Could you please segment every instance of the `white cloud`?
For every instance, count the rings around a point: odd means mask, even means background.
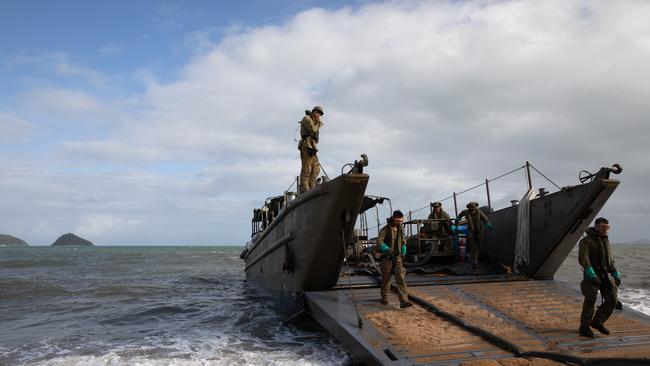
[[[30,91],[26,94],[21,96],[18,102],[22,110],[40,120],[51,121],[51,120],[64,121],[68,121],[81,119],[87,121],[97,119],[107,112],[105,108],[102,104],[95,96],[84,90],[71,89],[56,87],[46,87]]]
[[[115,44],[107,44],[100,47],[96,52],[104,56],[111,56],[116,55],[122,53],[123,49],[123,47],[119,45]]]
[[[60,61],[56,62],[52,65],[55,74],[60,76],[71,77],[79,78],[87,82],[94,87],[106,87],[106,79],[104,75],[97,71],[83,66],[75,65],[65,61]]]
[[[324,144],[329,144],[327,136],[365,135],[400,124],[404,141],[425,136],[416,132],[443,133],[449,136],[446,149],[455,147],[461,139],[497,144],[541,134],[553,139],[559,128],[569,128],[564,135],[582,132],[593,136],[587,127],[613,131],[610,119],[628,106],[636,112],[646,111],[642,99],[630,100],[619,90],[632,90],[637,95],[648,95],[648,85],[635,76],[645,69],[639,49],[612,40],[635,36],[637,30],[620,27],[610,19],[608,5],[598,4],[588,13],[581,2],[475,4],[417,3],[371,4],[358,10],[345,9],[334,12],[316,9],[302,13],[285,25],[264,27],[229,36],[211,51],[195,58],[183,71],[179,80],[169,84],[153,84],[144,96],[148,106],[118,138],[142,144],[212,154],[224,154],[233,158],[275,151],[288,143],[302,109],[316,103],[325,104],[327,109]],[[624,117],[637,127],[646,128],[636,114]],[[617,67],[608,55],[616,55],[625,67]],[[374,120],[361,129],[354,122],[361,120]],[[355,121],[342,121],[336,117],[356,116]],[[635,19],[636,13],[618,14]],[[412,144],[402,144],[398,147],[413,149]],[[332,150],[343,150],[332,143]]]
[[[100,237],[108,232],[114,231],[118,232],[125,229],[129,229],[133,227],[141,224],[141,222],[137,220],[131,220],[104,214],[91,214],[83,217],[80,225],[75,228],[74,232],[83,237],[86,238]]]
[[[14,69],[21,66],[35,66],[52,74],[59,77],[63,77],[69,80],[77,79],[82,81],[89,86],[93,88],[106,88],[108,85],[106,76],[100,72],[91,68],[81,65],[71,60],[71,58],[67,53],[61,52],[56,52],[37,55],[21,54],[11,55],[4,64]]]
[[[0,111],[0,141],[10,143],[23,142],[34,131],[34,127],[30,122],[11,113]]]
[[[80,142],[64,142],[62,145],[70,155],[75,155],[82,154],[87,158],[99,159],[104,160],[108,159],[118,161],[144,161],[142,162],[162,160],[170,157],[165,150],[153,147],[142,147],[128,144],[118,141],[84,141]]]
[[[161,83],[144,70],[146,91],[119,101],[100,101],[87,92],[54,89],[60,93],[34,92],[31,100],[54,116],[101,116],[109,111],[117,122],[105,136],[64,142],[61,146],[73,155],[129,165],[128,171],[141,172],[141,163],[187,162],[205,167],[173,183],[155,174],[157,196],[146,194],[152,207],[182,208],[183,215],[171,209],[154,220],[140,219],[156,231],[165,222],[199,220],[204,205],[228,206],[228,221],[248,222],[248,211],[266,196],[284,188],[300,167],[293,135],[304,109],[319,103],[325,107],[325,128],[321,131],[320,158],[328,174],[337,175],[341,165],[366,152],[370,157],[371,193],[394,196],[394,204],[402,209],[416,208],[531,161],[561,185],[577,184],[577,172],[617,162],[624,164],[623,183],[603,213],[621,218],[633,212],[639,219],[632,226],[622,222],[620,232],[633,240],[641,221],[647,223],[645,189],[641,183],[650,179],[647,144],[650,91],[647,68],[650,3],[634,1],[600,2],[571,1],[465,2],[429,2],[395,1],[333,11],[314,9],[300,13],[283,24],[253,28],[240,28],[216,43],[208,30],[192,32],[186,39],[195,52],[173,82]],[[136,195],[146,191],[141,181],[120,180],[116,187],[101,185],[109,192],[119,191],[135,200],[119,200],[125,209],[142,210]],[[500,205],[523,194],[525,180],[519,176],[494,187],[494,196]],[[233,243],[247,233],[226,229]],[[169,20],[170,10],[164,7],[160,18]],[[485,201],[481,194],[461,198]]]
[[[185,38],[184,42],[184,46],[188,48],[192,52],[201,54],[209,51],[213,49],[216,45],[214,41],[215,36],[216,32],[212,29],[206,29],[204,30],[200,30],[194,31],[188,34]]]

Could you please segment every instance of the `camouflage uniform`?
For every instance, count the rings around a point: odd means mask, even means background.
[[[584,299],[581,316],[581,326],[589,326],[590,322],[602,324],[610,317],[617,303],[617,286],[615,282],[608,274],[616,271],[614,261],[611,256],[611,251],[609,241],[607,236],[601,236],[592,226],[586,230],[586,237],[579,242],[579,263],[585,270],[591,265],[600,281],[599,288],[595,282],[587,278],[583,278],[580,286]],[[594,308],[599,289],[604,302],[598,308],[594,316]]]
[[[319,141],[319,129],[323,126],[323,122],[315,122],[312,116],[313,111],[305,111],[306,115],[300,123],[301,140],[298,146],[300,151],[301,163],[301,167],[299,191],[301,193],[308,191],[316,186],[316,180],[320,172],[320,166],[317,154],[317,145]]]
[[[393,251],[394,255],[392,257],[388,255],[383,255],[381,262],[381,300],[387,300],[390,289],[391,274],[394,274],[398,289],[398,296],[401,303],[408,302],[408,297],[405,276],[406,272],[403,263],[401,255],[400,256],[402,246],[405,245],[405,238],[401,224],[394,228],[390,225],[385,225],[379,232],[377,239],[378,248],[382,243],[386,243]]]
[[[458,223],[463,216],[467,219],[467,240],[471,253],[471,259],[474,265],[478,264],[480,253],[480,245],[483,235],[483,223],[489,224],[489,218],[480,209],[476,208],[474,209],[468,209],[464,210],[458,215],[457,220]]]
[[[443,238],[449,235],[450,216],[442,209],[438,214],[434,211],[429,214],[428,219],[431,220],[446,220],[444,221],[437,221],[426,225],[425,231],[429,233],[433,233],[437,238]]]

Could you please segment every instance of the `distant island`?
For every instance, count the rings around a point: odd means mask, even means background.
[[[650,244],[650,239],[646,239],[644,238],[642,239],[636,240],[628,244]]]
[[[28,246],[28,244],[24,241],[23,240],[8,234],[0,234],[0,247],[13,247],[24,246]]]
[[[51,246],[94,246],[92,242],[70,233],[60,236]]]

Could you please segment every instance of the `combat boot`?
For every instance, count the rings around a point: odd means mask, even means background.
[[[590,325],[593,328],[597,330],[601,333],[605,335],[609,335],[610,333],[610,331],[601,323],[591,322]]]
[[[385,299],[381,299],[380,302],[380,304],[384,305],[388,305],[390,303]]]
[[[579,329],[579,334],[586,337],[591,338],[595,338],[595,336],[593,332],[588,325],[581,325]]]
[[[400,303],[400,308],[407,308],[413,306],[413,304],[409,301],[404,301]]]

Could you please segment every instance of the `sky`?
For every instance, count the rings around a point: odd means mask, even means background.
[[[362,153],[368,154],[370,182],[367,193],[391,197],[394,209],[414,210],[530,162],[560,186],[578,185],[578,171],[622,164],[621,184],[600,214],[610,218],[612,242],[627,242],[650,237],[650,196],[645,188],[650,180],[650,69],[650,2],[644,1],[248,1],[79,1],[7,0],[0,4],[0,232],[20,237],[33,245],[48,245],[64,233],[72,232],[101,245],[239,245],[249,240],[251,212],[267,198],[285,191],[301,168],[295,133],[304,110],[320,104],[325,110],[319,157],[325,171],[332,177]],[[527,180],[521,171],[494,182],[490,188],[494,208],[504,207],[525,193]],[[487,202],[482,189],[460,196],[460,202]],[[533,173],[533,186],[553,191],[552,185]]]

